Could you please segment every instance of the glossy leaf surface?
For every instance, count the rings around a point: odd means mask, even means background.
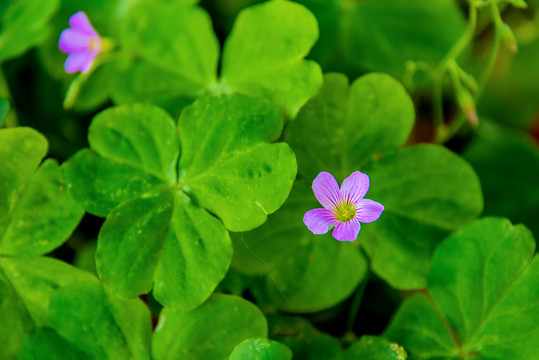
[[[406,302],[398,312],[386,332],[387,337],[405,346],[411,356],[429,359],[456,359],[465,357],[518,359],[533,358],[539,340],[537,306],[539,298],[539,263],[535,254],[535,241],[530,231],[522,225],[513,226],[508,220],[497,218],[484,218],[462,228],[441,244],[435,254],[428,280],[428,291],[432,299],[432,304],[422,295],[417,295]]]
[[[264,97],[283,110],[289,117],[294,118],[300,108],[306,101],[317,93],[322,83],[322,73],[317,63],[309,60],[303,60],[318,38],[318,29],[316,18],[306,9],[297,3],[286,1],[272,1],[244,9],[238,16],[224,46],[223,53],[221,81],[224,88],[246,94]]]
[[[90,212],[107,218],[98,236],[97,271],[105,284],[121,296],[132,297],[149,292],[153,286],[155,298],[163,305],[189,310],[199,305],[208,297],[223,278],[229,266],[232,252],[229,236],[223,224],[205,209],[219,216],[226,226],[235,229],[248,229],[263,223],[267,214],[276,210],[287,196],[296,172],[295,158],[288,145],[267,143],[276,139],[282,128],[282,119],[271,105],[261,100],[238,95],[202,99],[185,110],[179,122],[179,131],[167,114],[158,108],[145,105],[123,106],[106,110],[95,117],[90,127],[89,140],[91,149],[83,149],[66,163],[65,172],[72,185],[76,199]]]
[[[181,312],[166,308],[162,310],[157,328],[153,335],[152,346],[153,357],[157,360],[174,359],[180,358],[187,360],[205,359],[226,360],[232,352],[235,346],[247,339],[267,336],[267,324],[265,318],[258,308],[246,300],[239,297],[219,294],[214,294],[209,300],[199,307],[188,312]]]
[[[0,129],[0,158],[3,164],[3,170],[0,176],[0,248],[0,254],[12,256],[35,256],[44,254],[58,247],[70,236],[82,217],[83,211],[74,201],[66,186],[57,164],[54,160],[46,160],[42,165],[38,167],[47,150],[47,141],[42,135],[29,128]]]
[[[173,74],[178,80],[175,87],[173,82],[160,79],[162,83],[164,80],[167,84],[166,88],[173,89],[183,95],[196,96],[208,86],[215,82],[219,55],[219,43],[213,31],[211,20],[205,10],[197,6],[190,6],[178,1],[156,3],[152,1],[142,1],[131,7],[128,14],[124,40],[139,55],[149,63]]]
[[[248,339],[236,346],[229,358],[229,360],[240,360],[244,359],[261,360],[292,360],[292,352],[284,345],[278,342],[265,339]]]
[[[347,77],[341,74],[332,73],[325,75],[323,88],[320,93],[307,104],[298,115],[297,119],[287,127],[285,138],[292,146],[298,157],[299,172],[310,179],[314,179],[321,170],[331,172],[340,182],[355,169],[359,169],[376,157],[391,151],[405,143],[414,123],[414,109],[412,101],[401,84],[386,74],[374,73],[363,76],[349,86]]]
[[[330,171],[341,181],[355,171],[362,171],[370,177],[370,190],[365,197],[384,204],[385,209],[380,219],[373,223],[362,226],[359,238],[371,258],[372,269],[381,277],[395,287],[402,289],[421,288],[425,286],[432,255],[439,242],[452,230],[478,216],[482,209],[482,197],[478,179],[469,165],[455,154],[440,146],[428,145],[418,145],[396,151],[407,140],[413,124],[414,114],[412,102],[402,86],[389,76],[382,74],[368,74],[358,79],[348,89],[346,77],[336,74],[330,74],[325,77],[324,89],[304,107],[296,120],[286,129],[285,138],[297,153],[299,172],[310,181],[322,171]]]
[[[386,339],[373,336],[362,336],[360,339],[347,349],[339,356],[334,360],[352,360],[356,359],[369,360],[407,360],[407,353],[402,347],[395,343],[391,343]]]
[[[202,98],[183,112],[179,124],[182,152],[179,164],[179,182],[183,190],[195,199],[198,204],[215,214],[221,219],[227,228],[233,231],[246,231],[262,224],[267,216],[279,208],[287,197],[296,175],[296,163],[294,154],[288,145],[284,143],[267,144],[276,140],[282,131],[283,121],[275,108],[265,101],[241,95]]]
[[[354,244],[337,242],[330,234],[322,235],[314,235],[307,229],[302,220],[306,211],[319,206],[308,183],[297,182],[287,202],[262,226],[250,232],[233,234],[235,252],[232,266],[248,275],[264,275],[254,293],[260,302],[269,303],[289,312],[313,312],[335,305],[350,295],[366,274],[367,264],[365,259]]]

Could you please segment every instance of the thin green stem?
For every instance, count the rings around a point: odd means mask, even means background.
[[[469,20],[468,25],[466,30],[441,61],[438,66],[437,69],[438,74],[445,74],[447,68],[451,62],[456,60],[470,43],[473,39],[475,33],[477,22],[477,9],[475,4],[471,3],[469,9]]]
[[[437,66],[436,71],[437,75],[433,79],[433,100],[434,122],[435,136],[434,141],[438,143],[442,142],[444,139],[448,139],[447,135],[448,131],[447,127],[444,123],[443,108],[443,80],[446,73],[450,67],[472,41],[475,33],[477,22],[477,9],[475,3],[470,3],[469,10],[469,21],[466,30],[444,57]]]
[[[493,70],[496,61],[500,46],[501,41],[500,30],[500,24],[503,24],[501,17],[500,11],[496,4],[491,3],[490,7],[494,28],[494,36],[487,60],[485,64],[484,69],[479,78],[479,89],[475,97],[477,99],[479,99],[486,86],[488,80]]]
[[[432,97],[433,103],[433,118],[435,133],[435,141],[442,137],[445,132],[445,128],[443,110],[443,86],[441,77],[437,76],[433,79]]]

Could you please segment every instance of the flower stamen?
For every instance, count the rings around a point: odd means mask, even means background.
[[[356,207],[352,202],[344,201],[340,203],[339,204],[335,210],[335,215],[340,222],[347,222],[354,219],[356,215]]]

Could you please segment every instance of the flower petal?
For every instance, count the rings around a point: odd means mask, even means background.
[[[322,206],[326,209],[330,210],[336,207],[340,201],[341,197],[338,184],[334,177],[328,172],[322,172],[314,179],[312,187],[315,196]]]
[[[370,185],[369,176],[359,171],[355,171],[348,177],[344,180],[341,186],[340,191],[342,198],[357,205],[357,204],[365,195],[369,189]]]
[[[333,237],[340,241],[353,241],[357,239],[360,229],[360,223],[355,220],[337,224],[333,232]]]
[[[376,221],[381,215],[384,209],[383,205],[379,203],[369,199],[361,199],[357,204],[356,217],[355,219],[363,223],[368,223]]]
[[[332,211],[325,209],[314,209],[307,212],[304,216],[303,221],[310,231],[317,235],[326,233],[329,231],[329,227],[338,223]]]
[[[70,54],[67,58],[65,62],[64,68],[67,73],[74,73],[78,71],[87,72],[89,69],[97,53],[83,52],[76,52]]]
[[[74,29],[68,28],[61,33],[58,45],[60,50],[65,53],[89,51],[91,42],[91,37],[79,31]]]
[[[71,16],[69,20],[69,25],[74,29],[76,29],[85,34],[93,37],[97,37],[99,36],[90,23],[88,17],[83,11],[79,11]]]

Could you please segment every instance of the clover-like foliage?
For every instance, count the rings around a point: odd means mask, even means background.
[[[364,227],[358,238],[370,256],[372,269],[395,288],[408,289],[424,287],[434,249],[447,234],[480,214],[483,203],[478,178],[470,166],[457,155],[441,146],[431,145],[416,145],[400,149],[409,137],[414,121],[414,106],[402,85],[388,75],[373,73],[359,78],[349,86],[345,76],[337,74],[327,74],[322,92],[309,101],[286,130],[284,139],[290,143],[298,158],[299,173],[311,181],[322,170],[333,173],[340,182],[353,171],[359,170],[369,175],[371,184],[368,196],[383,204],[385,209],[379,220]]]
[[[246,300],[235,296],[219,294],[214,294],[206,302],[196,309],[186,312],[165,308],[161,311],[158,324],[152,339],[152,355],[157,360],[171,360],[180,358],[187,360],[209,359],[226,360],[234,350],[235,346],[247,339],[254,338],[267,338],[267,323],[265,317],[257,307]]]
[[[0,174],[0,184],[2,188],[0,195],[0,256],[13,256],[18,257],[39,256],[51,251],[61,245],[70,236],[82,217],[83,211],[73,200],[64,181],[56,161],[48,159],[40,165],[47,152],[48,144],[44,136],[32,129],[23,127],[17,128],[0,130],[0,160],[2,167]]]
[[[295,157],[287,143],[272,143],[281,133],[283,121],[275,108],[265,101],[241,95],[203,98],[184,110],[177,126],[162,109],[143,105],[125,106],[108,109],[94,117],[89,132],[90,149],[83,149],[66,163],[66,173],[76,198],[88,212],[107,218],[98,236],[96,260],[99,276],[108,287],[122,296],[133,297],[154,290],[154,297],[164,305],[187,310],[198,306],[210,295],[226,273],[232,256],[232,249],[227,229],[238,231],[248,230],[264,222],[268,214],[275,211],[286,199],[296,173]]]
[[[224,45],[222,55],[222,71],[218,74],[219,54],[219,44],[209,16],[204,8],[180,2],[157,2],[145,0],[131,6],[126,16],[127,29],[118,40],[137,55],[120,68],[122,79],[113,92],[113,99],[119,103],[138,101],[151,102],[176,108],[190,99],[197,98],[206,93],[240,93],[265,98],[281,109],[287,117],[294,118],[303,104],[318,92],[322,84],[322,73],[318,64],[311,60],[303,60],[318,39],[318,27],[316,18],[303,6],[291,1],[271,1],[243,9],[238,15],[231,32]],[[184,98],[174,103],[164,100]]]
[[[440,245],[433,258],[427,289],[429,297],[419,294],[406,301],[398,311],[384,336],[403,344],[412,356],[427,359],[497,358],[504,359],[531,359],[535,357],[539,338],[538,306],[539,302],[539,262],[535,252],[535,241],[530,231],[523,225],[513,226],[508,220],[500,218],[484,218],[463,227]]]

